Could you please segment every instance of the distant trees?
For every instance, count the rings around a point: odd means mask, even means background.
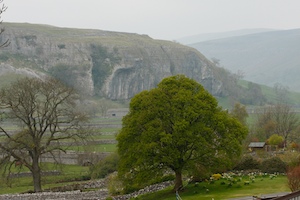
[[[265,137],[265,139],[269,138],[271,135],[276,134],[283,137],[285,143],[293,131],[296,130],[299,125],[299,118],[289,105],[285,104],[275,104],[277,105],[267,107],[259,110],[262,111],[258,113],[258,119],[256,123],[257,131],[258,131],[262,132]]]
[[[276,95],[276,99],[277,103],[282,104],[286,104],[288,102],[288,98],[289,88],[286,86],[281,85],[283,84],[277,83],[275,84],[274,85],[274,91]]]
[[[241,143],[247,133],[247,128],[225,111],[218,107],[216,99],[212,96],[197,82],[182,75],[178,75],[163,79],[156,88],[149,91],[144,91],[133,97],[130,103],[130,113],[123,118],[123,126],[120,132],[117,136],[118,144],[118,150],[120,157],[118,172],[126,187],[140,187],[150,183],[154,180],[160,178],[169,170],[173,171],[175,178],[174,190],[179,190],[182,186],[182,174],[198,165],[209,168],[215,166],[231,166],[233,158],[239,157],[241,150]]]
[[[266,102],[266,98],[262,92],[260,85],[250,82],[246,85],[243,81],[240,80],[243,76],[242,72],[238,72],[238,74],[231,73],[231,72],[224,68],[220,67],[214,67],[213,69],[215,78],[221,82],[222,82],[222,91],[221,91],[219,96],[224,97],[228,96],[230,98],[231,102],[235,102],[237,101],[243,103],[241,104],[254,105],[262,105]]]
[[[246,122],[248,115],[246,108],[246,106],[239,104],[241,103],[236,103],[234,106],[233,110],[231,111],[231,115],[237,119],[244,125],[246,126]]]
[[[118,50],[114,47],[113,52],[109,52],[108,48],[104,46],[92,44],[91,47],[91,51],[92,65],[93,63],[92,70],[92,76],[94,84],[96,94],[99,95],[102,93],[100,91],[104,83],[105,79],[109,76],[112,71],[114,66],[119,63],[120,59],[118,56]]]
[[[77,75],[76,75],[75,71],[78,70],[78,66],[74,66],[63,64],[59,64],[54,67],[49,69],[49,73],[55,78],[59,80],[65,84],[70,87],[74,87],[75,89]]]
[[[73,89],[67,87],[57,80],[53,79],[42,80],[35,78],[24,78],[12,84],[8,87],[2,89],[0,93],[0,109],[2,120],[0,123],[0,131],[3,136],[0,142],[1,159],[0,163],[9,173],[13,165],[19,163],[23,166],[29,169],[32,174],[33,180],[34,191],[39,193],[42,189],[41,184],[41,168],[40,163],[42,154],[51,154],[56,161],[59,152],[63,152],[69,147],[60,143],[65,140],[72,141],[81,141],[87,138],[88,134],[82,126],[87,119],[85,114],[78,111],[76,107],[79,96],[75,93]],[[9,121],[19,124],[19,130],[14,133],[2,122]]]
[[[261,87],[260,85],[252,82],[249,82],[246,91],[241,97],[241,103],[245,104],[256,105],[264,105],[264,104],[266,101],[266,99],[262,92]]]

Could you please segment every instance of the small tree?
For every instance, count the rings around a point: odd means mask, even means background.
[[[300,190],[300,166],[296,166],[298,167],[290,168],[287,173],[288,182],[288,186],[292,192]]]
[[[67,87],[57,80],[52,79],[48,79],[44,81],[34,78],[24,78],[14,83],[10,86],[1,90],[0,97],[0,107],[1,113],[4,113],[5,117],[3,121],[17,122],[19,125],[19,131],[13,134],[4,124],[0,124],[0,132],[6,137],[5,142],[0,142],[0,148],[2,155],[0,163],[10,171],[11,167],[16,163],[20,163],[31,171],[33,179],[34,191],[39,192],[42,190],[41,185],[41,165],[40,167],[41,156],[45,154],[51,154],[57,160],[59,155],[55,152],[65,151],[67,147],[59,142],[66,140],[79,140],[81,141],[87,137],[87,135],[82,126],[87,119],[84,113],[76,111],[76,102],[79,96],[75,93],[73,89]],[[11,162],[11,157],[14,160]]]
[[[92,179],[103,178],[109,174],[114,172],[117,171],[117,166],[119,161],[119,157],[117,153],[114,153],[110,155],[101,160],[97,163],[96,164],[91,166],[90,169],[91,177]]]
[[[282,136],[279,136],[278,134],[275,134],[271,135],[271,136],[268,140],[268,144],[272,145],[276,145],[277,146],[283,143],[284,140]]]
[[[120,157],[118,172],[126,186],[136,186],[141,187],[153,180],[160,177],[171,170],[175,175],[175,181],[174,190],[178,190],[182,188],[182,175],[185,170],[189,171],[194,165],[201,165],[208,168],[215,166],[232,166],[233,159],[239,156],[241,152],[241,143],[247,133],[247,128],[225,111],[218,107],[216,99],[211,95],[197,82],[182,75],[177,75],[162,80],[157,87],[149,91],[144,91],[133,97],[130,103],[130,111],[123,119],[123,126],[120,132],[117,136],[118,144],[118,150]]]
[[[237,119],[244,125],[246,125],[246,122],[248,115],[247,111],[245,106],[238,103],[237,102],[234,106],[233,111],[232,109],[231,115]]]

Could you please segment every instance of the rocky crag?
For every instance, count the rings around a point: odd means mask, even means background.
[[[26,24],[4,23],[5,31],[1,36],[0,41],[10,40],[10,45],[0,50],[0,77],[15,77],[16,74],[40,77],[49,76],[53,76],[76,88],[84,94],[91,96],[97,95],[113,100],[125,100],[129,99],[139,92],[153,88],[164,78],[176,74],[184,74],[189,77],[194,79],[200,83],[211,93],[216,96],[222,92],[222,83],[214,77],[213,71],[214,65],[195,49],[170,41],[155,40],[146,35],[95,30],[85,30],[79,29],[61,28],[44,25]]]

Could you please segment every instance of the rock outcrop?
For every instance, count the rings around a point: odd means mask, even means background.
[[[8,67],[10,72],[25,72],[30,75],[35,76],[41,76],[45,75],[54,76],[73,86],[86,95],[99,95],[114,100],[124,100],[129,99],[143,90],[148,90],[156,86],[163,78],[177,74],[184,74],[189,77],[194,79],[200,83],[211,93],[216,96],[222,91],[222,83],[214,78],[213,71],[213,64],[195,49],[170,41],[155,40],[145,35],[132,34],[97,30],[86,30],[61,28],[43,25],[4,23],[5,31],[2,35],[1,41],[5,41],[8,37],[10,40],[10,45],[0,50],[0,76],[7,72]]]

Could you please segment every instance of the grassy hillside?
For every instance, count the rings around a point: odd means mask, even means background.
[[[300,59],[299,55],[300,51],[300,29],[293,29],[295,30],[272,31],[241,36],[230,37],[222,39],[207,41],[191,44],[190,46],[195,48],[205,55],[208,59],[215,58],[220,59],[220,65],[233,72],[242,71],[245,75],[245,79],[257,83],[272,86],[276,83],[280,83],[287,86],[292,90],[296,91],[300,91],[298,75],[300,72]]]
[[[277,101],[277,97],[274,89],[275,88],[264,85],[258,85],[261,87],[262,93],[265,96],[266,100],[266,104],[275,104]],[[286,98],[285,96],[284,99],[285,101],[295,109],[300,109],[300,92],[288,91]],[[223,97],[217,97],[217,99],[219,103],[220,106],[227,109],[231,109],[233,105],[232,102],[229,94],[229,96]],[[239,85],[245,88],[249,83],[249,81],[244,80],[240,80],[239,83]],[[248,109],[249,108],[255,108],[260,106],[258,105],[246,105]]]
[[[183,44],[192,44],[205,41],[231,37],[238,36],[247,35],[257,33],[272,31],[274,31],[274,29],[243,29],[241,30],[232,31],[226,32],[206,33],[183,37],[176,40],[177,41]]]

